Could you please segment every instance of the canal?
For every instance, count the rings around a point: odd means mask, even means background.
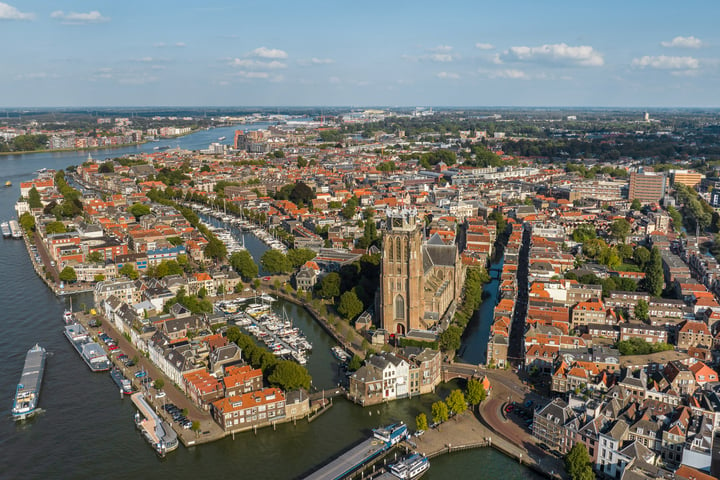
[[[312,423],[282,424],[275,430],[267,429],[241,434],[210,444],[187,449],[181,448],[160,461],[135,428],[132,419],[134,408],[128,398],[122,400],[108,374],[92,374],[62,334],[62,316],[67,300],[56,298],[34,272],[22,240],[0,239],[0,323],[4,332],[0,337],[0,354],[4,372],[0,380],[0,477],[32,479],[113,479],[161,477],[182,479],[225,478],[230,475],[277,479],[296,478],[366,437],[371,428],[402,419],[414,427],[414,418],[420,411],[429,415],[431,403],[461,385],[454,383],[442,385],[435,394],[363,409],[343,399],[336,399],[333,407]],[[425,478],[453,478],[456,474],[468,478],[533,478],[532,473],[490,448],[437,457]],[[13,205],[19,196],[19,182],[33,177],[33,172],[40,168],[60,169],[86,160],[87,153],[62,152],[0,157],[0,178],[12,180],[14,186],[0,190],[0,220],[14,217]],[[28,422],[15,424],[10,418],[10,409],[26,351],[37,342],[48,349],[49,354],[40,400],[43,412]],[[317,387],[334,386],[338,377],[337,366],[329,350],[334,343],[303,309],[292,304],[278,301],[273,308],[285,309],[315,346],[308,365]],[[182,148],[191,143],[204,145],[221,134],[230,137],[232,128],[203,132],[176,140]],[[91,294],[73,296],[73,306],[92,305]],[[253,247],[250,238],[246,238],[246,245],[256,259],[264,244]],[[115,156],[128,152],[122,149],[92,154]]]
[[[469,323],[462,337],[462,344],[459,357],[462,362],[473,364],[485,364],[487,357],[487,348],[489,337],[490,329],[492,325],[494,316],[494,309],[499,300],[499,290],[504,260],[502,255],[491,263],[488,270],[491,280],[483,286],[483,301]]]

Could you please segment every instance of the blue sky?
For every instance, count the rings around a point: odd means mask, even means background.
[[[603,1],[415,1],[395,0],[354,2],[219,0],[192,3],[180,0],[116,1],[61,0],[45,1],[0,0],[0,108],[23,106],[75,106],[208,105],[231,106],[257,105],[520,106],[720,107],[720,32],[716,26],[720,13],[720,1]]]

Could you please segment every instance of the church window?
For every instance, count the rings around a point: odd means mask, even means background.
[[[405,317],[405,303],[404,299],[402,295],[397,295],[395,299],[395,318],[398,319],[404,319]]]

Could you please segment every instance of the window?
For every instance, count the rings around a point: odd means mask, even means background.
[[[394,302],[395,306],[395,319],[403,320],[405,317],[405,303],[404,299],[402,295],[397,295]]]

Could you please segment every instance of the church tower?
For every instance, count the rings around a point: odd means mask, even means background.
[[[387,210],[386,230],[383,235],[383,249],[381,269],[380,304],[381,327],[391,333],[405,334],[412,329],[422,329],[421,320],[424,314],[422,243],[422,226],[418,221],[417,210],[406,208],[401,209],[391,209]]]

